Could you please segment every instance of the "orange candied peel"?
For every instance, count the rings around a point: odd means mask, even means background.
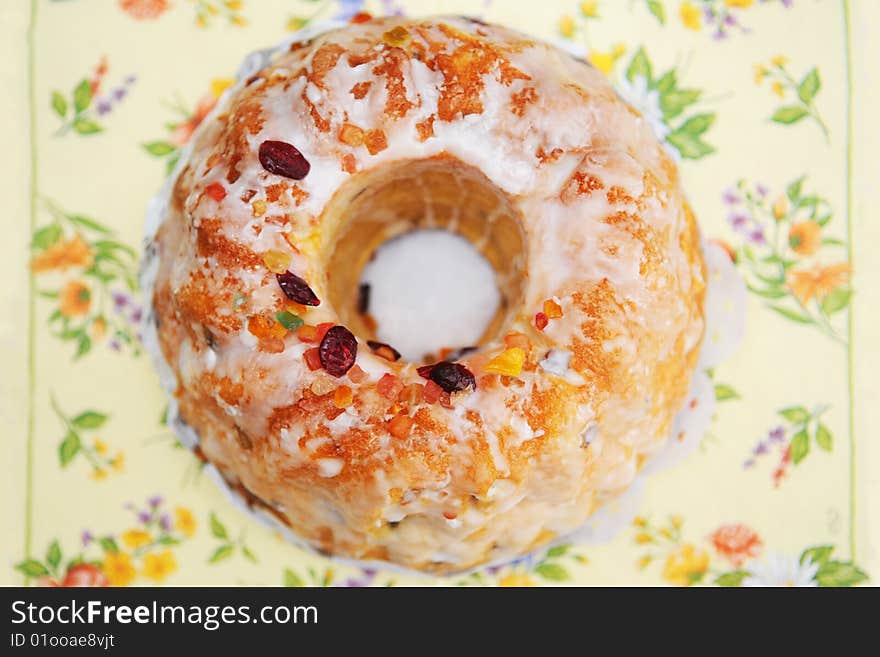
[[[530,346],[529,338],[525,334],[517,332],[509,332],[504,337],[504,342],[507,348],[511,348],[518,347],[526,351]]]
[[[388,422],[388,428],[390,433],[396,438],[401,439],[406,438],[409,434],[413,424],[413,420],[408,415],[402,414],[396,416]]]
[[[391,400],[396,400],[404,385],[397,376],[386,373],[379,380],[376,385],[377,390],[380,395]]]
[[[400,403],[412,406],[422,402],[424,386],[418,383],[412,383],[402,389],[397,398]]]
[[[549,319],[557,319],[563,317],[563,311],[560,305],[552,299],[546,299],[543,304],[543,313]]]
[[[322,365],[318,348],[313,348],[305,351],[303,355],[306,364],[310,371],[315,371],[321,369]]]
[[[499,374],[514,377],[519,376],[522,370],[525,360],[525,351],[520,347],[512,347],[504,351],[494,358],[483,368],[485,372]]]
[[[411,39],[410,32],[404,27],[399,25],[383,33],[382,38],[383,42],[388,45],[394,47],[404,47]]]
[[[315,326],[304,324],[297,329],[297,336],[300,341],[310,343],[320,342],[326,333],[333,325],[332,323],[321,323]]]
[[[349,406],[353,403],[353,393],[351,388],[345,385],[340,386],[334,391],[333,400],[334,405],[338,408],[345,408]]]
[[[428,380],[424,387],[423,396],[425,402],[432,404],[436,403],[444,392],[440,385],[433,381]]]
[[[291,260],[291,256],[288,254],[281,251],[272,249],[267,251],[263,254],[263,261],[266,267],[273,273],[279,274],[285,272],[289,267]]]
[[[209,196],[216,201],[221,201],[225,198],[227,194],[226,190],[223,185],[217,182],[215,182],[208,185],[205,190],[208,195]]]
[[[252,205],[253,216],[258,217],[262,217],[266,212],[267,208],[267,204],[265,200],[258,199],[253,201],[251,205]]]
[[[253,335],[259,339],[267,339],[273,337],[282,338],[286,335],[287,329],[274,318],[262,315],[253,315],[248,318],[248,331]]]
[[[339,130],[338,137],[339,141],[350,146],[356,147],[362,145],[364,142],[364,130],[357,126],[349,123],[344,123]]]
[[[349,379],[354,383],[360,383],[367,379],[367,373],[359,366],[356,363],[347,373]]]

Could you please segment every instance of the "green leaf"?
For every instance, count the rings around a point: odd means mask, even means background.
[[[284,570],[284,587],[302,587],[305,585],[302,579],[291,569],[288,568]]]
[[[571,546],[567,544],[564,544],[552,547],[547,551],[546,556],[548,558],[554,558],[562,556],[569,550]]]
[[[256,555],[246,546],[242,545],[241,550],[244,557],[253,563],[257,563],[258,561]]]
[[[68,106],[67,101],[63,94],[56,90],[54,90],[51,95],[51,107],[59,117],[63,119],[66,115]]]
[[[228,534],[226,529],[222,522],[218,519],[213,511],[210,515],[210,529],[213,536],[222,540],[228,540]]]
[[[661,25],[665,25],[665,9],[663,4],[658,0],[647,0],[647,6],[652,15],[656,16],[655,17]]]
[[[716,115],[711,113],[705,113],[693,116],[683,123],[678,129],[682,131],[695,136],[699,136],[705,133],[711,126],[714,122]]]
[[[791,310],[782,306],[774,305],[768,305],[769,308],[790,320],[804,324],[809,324],[813,321],[807,316],[803,315],[796,311]]]
[[[701,94],[700,90],[678,89],[672,89],[660,95],[660,107],[665,119],[669,120],[678,116],[689,106],[697,102]]]
[[[741,569],[736,570],[721,574],[715,580],[715,584],[722,587],[741,587],[743,580],[750,574],[746,571]]]
[[[778,288],[773,288],[761,289],[749,285],[748,289],[759,296],[769,299],[777,299],[785,297],[788,293],[784,289]]]
[[[53,223],[34,232],[32,239],[32,247],[44,250],[58,241],[62,237],[63,233],[61,226],[57,223]]]
[[[804,424],[809,420],[810,415],[806,408],[802,406],[798,406],[794,407],[787,407],[778,411],[778,414],[793,424]]]
[[[102,127],[96,122],[87,118],[81,117],[76,119],[75,119],[72,125],[73,129],[80,135],[89,135],[98,133],[102,131]]]
[[[88,410],[75,417],[72,422],[77,428],[84,429],[97,429],[104,425],[109,416],[95,411]]]
[[[94,247],[99,250],[110,251],[115,251],[120,250],[133,257],[137,257],[136,251],[127,245],[111,240],[98,240],[93,243]]]
[[[831,561],[827,561],[819,568],[816,577],[819,586],[826,587],[850,587],[868,580],[867,574],[851,562]]]
[[[786,189],[786,195],[791,202],[797,204],[799,201],[802,191],[802,186],[805,179],[805,175],[789,183]]]
[[[146,151],[152,155],[159,157],[165,156],[176,151],[177,147],[169,142],[161,141],[152,141],[154,142],[149,142],[142,145]]]
[[[209,563],[216,563],[222,560],[226,559],[230,557],[234,551],[234,547],[229,544],[225,544],[216,549],[209,558]]]
[[[657,80],[656,87],[658,91],[661,95],[666,93],[673,89],[676,85],[676,73],[675,69],[670,69]]]
[[[548,580],[555,581],[561,581],[568,580],[570,576],[567,570],[558,564],[545,562],[540,564],[535,568],[535,572],[542,577]]]
[[[181,544],[181,541],[173,536],[165,535],[158,538],[157,542],[162,545],[172,546]]]
[[[59,291],[40,290],[36,293],[41,297],[51,299],[57,299],[59,296]]]
[[[808,113],[806,109],[798,105],[792,105],[790,106],[785,106],[780,108],[772,115],[771,120],[775,122],[788,125],[788,124],[792,124],[806,117]]]
[[[714,388],[717,401],[723,401],[735,399],[740,399],[740,395],[730,386],[725,384],[716,384]]]
[[[810,443],[808,435],[805,429],[797,433],[791,440],[790,451],[792,462],[796,465],[800,463],[809,453]]]
[[[91,350],[92,344],[91,338],[86,333],[82,332],[78,334],[77,343],[77,348],[73,359],[77,359],[87,354]]]
[[[46,561],[53,570],[57,568],[61,561],[62,557],[61,549],[58,541],[54,540],[49,546],[46,557]]]
[[[81,215],[68,215],[67,219],[74,223],[100,233],[111,234],[113,231],[92,219]]]
[[[73,100],[75,113],[78,114],[85,110],[90,105],[92,98],[91,84],[88,79],[84,79],[75,87],[73,94]]]
[[[652,81],[651,72],[651,65],[643,48],[640,47],[634,56],[629,65],[625,74],[627,79],[631,82],[637,77],[644,77],[650,86]]]
[[[798,97],[806,104],[810,104],[821,87],[821,81],[817,70],[814,66],[804,77],[798,85]]]
[[[37,577],[49,575],[49,570],[39,561],[32,559],[28,559],[15,565],[15,569],[29,577]]]
[[[288,330],[295,330],[304,324],[304,320],[298,316],[288,311],[282,311],[276,314],[276,318],[280,324]]]
[[[689,159],[698,159],[715,151],[714,148],[702,141],[700,137],[685,131],[679,128],[667,136],[666,140],[678,151],[682,158]]]
[[[800,563],[804,564],[808,558],[814,563],[820,566],[828,561],[835,547],[827,544],[822,546],[815,546],[804,550],[799,559]]]
[[[819,423],[816,429],[815,438],[817,445],[822,449],[829,452],[832,451],[832,435],[829,429],[823,424]]]
[[[831,237],[823,238],[822,243],[823,245],[844,246],[845,242],[839,239]]]
[[[81,448],[81,441],[79,435],[75,432],[69,431],[59,446],[59,455],[60,465],[63,467],[67,466],[79,452]]]
[[[852,294],[852,290],[847,288],[838,288],[826,296],[823,300],[821,304],[822,311],[829,316],[844,309],[849,305]]]
[[[119,552],[119,548],[115,540],[110,536],[106,536],[98,539],[98,543],[105,552],[114,553]]]

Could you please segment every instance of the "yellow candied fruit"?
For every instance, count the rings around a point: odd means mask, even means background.
[[[382,36],[383,41],[388,45],[394,47],[402,47],[408,43],[411,39],[410,34],[407,29],[402,26],[397,26],[387,31]]]
[[[268,250],[263,255],[263,261],[266,267],[273,273],[279,274],[286,272],[290,264],[291,258],[289,254],[276,250]]]
[[[521,373],[525,360],[525,351],[519,347],[514,347],[504,351],[487,363],[483,370],[486,372],[515,377]]]
[[[334,405],[338,408],[345,408],[349,406],[353,403],[353,393],[350,387],[344,385],[339,387],[334,391],[333,400]]]
[[[267,204],[265,200],[259,200],[259,199],[252,202],[252,208],[254,217],[260,217],[264,215],[267,209]]]
[[[548,319],[557,319],[563,317],[563,311],[560,305],[552,299],[544,300],[543,307],[543,311]]]

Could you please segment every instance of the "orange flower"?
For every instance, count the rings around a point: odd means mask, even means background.
[[[789,273],[787,284],[790,291],[802,304],[807,304],[811,299],[815,298],[821,301],[829,294],[849,281],[851,270],[849,263],[840,263],[832,265],[815,267],[810,270],[794,270]]]
[[[169,8],[169,4],[168,0],[119,0],[120,8],[130,16],[137,20],[149,20],[157,18]]]
[[[91,295],[90,289],[86,285],[79,281],[69,281],[61,291],[59,297],[59,305],[61,314],[66,317],[72,317],[87,313],[90,307]]]
[[[741,566],[746,560],[757,556],[760,552],[763,545],[759,535],[750,528],[742,524],[731,524],[721,526],[711,535],[710,539],[719,555],[727,559],[735,567]]]
[[[73,237],[70,241],[60,240],[42,252],[33,257],[31,264],[32,271],[38,273],[58,269],[63,271],[74,266],[88,267],[92,264],[93,256],[89,247],[78,235]]]
[[[821,226],[815,221],[810,220],[794,223],[791,227],[789,233],[789,243],[792,249],[798,254],[808,256],[815,254],[821,243]]]
[[[90,564],[80,563],[69,568],[63,581],[59,586],[66,587],[104,587],[108,586],[108,580],[97,566]]]
[[[217,97],[213,93],[203,96],[199,101],[195,111],[191,117],[176,127],[171,136],[171,142],[179,146],[186,144],[189,140],[195,130],[214,107],[217,101]]]

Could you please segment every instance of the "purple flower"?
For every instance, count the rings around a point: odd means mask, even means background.
[[[733,26],[737,25],[737,21],[736,17],[732,14],[728,14],[724,19],[724,23],[729,26]]]
[[[767,187],[766,187],[762,184],[758,183],[756,186],[756,190],[759,196],[764,197],[768,194],[769,191]]]
[[[127,294],[119,292],[113,292],[112,297],[114,305],[114,309],[118,311],[125,307],[129,303],[131,299]]]
[[[124,84],[127,85],[132,85],[137,80],[137,76],[134,74],[129,74],[124,80]]]
[[[704,10],[704,20],[706,23],[710,23],[714,22],[715,16],[715,10],[710,7],[706,7]]]
[[[793,0],[782,0],[782,3],[785,8],[789,8],[793,6],[794,2]]]
[[[780,442],[784,440],[785,436],[785,429],[781,426],[777,426],[769,432],[769,439],[774,442]]]
[[[754,244],[758,245],[762,245],[766,242],[764,234],[762,229],[759,227],[750,232],[748,236],[748,240]]]
[[[112,104],[110,100],[102,98],[97,101],[96,106],[96,111],[99,116],[103,116],[111,112],[112,108]]]
[[[358,13],[362,11],[364,3],[364,0],[339,0],[339,10],[334,17],[334,19],[347,21],[348,20]]]
[[[112,350],[116,351],[120,351],[121,349],[121,345],[118,340],[114,339],[113,339],[109,341],[108,345]]]
[[[713,33],[712,38],[717,41],[723,40],[727,38],[727,35],[722,28],[720,28],[715,32]]]
[[[755,463],[754,459],[748,459],[743,463],[743,467],[744,469],[748,469],[754,467],[756,463]]]
[[[741,214],[733,214],[728,217],[728,221],[735,230],[741,230],[745,228],[748,222],[748,216]]]
[[[399,4],[393,0],[382,0],[383,13],[387,16],[404,16],[405,14],[403,10]]]
[[[162,496],[155,495],[148,499],[148,503],[151,507],[156,508],[162,504]]]
[[[759,456],[768,453],[769,449],[768,444],[762,441],[757,444],[753,451],[754,455]]]
[[[169,514],[163,514],[160,519],[160,525],[163,531],[168,532],[171,528],[171,520]]]
[[[142,511],[137,514],[138,520],[143,524],[149,523],[152,518],[152,514],[147,511]]]
[[[121,101],[127,95],[127,91],[125,87],[117,87],[112,91],[112,96],[115,101]]]
[[[723,194],[722,198],[724,203],[730,205],[735,205],[741,203],[741,199],[739,195],[731,189],[727,189]]]
[[[87,547],[92,541],[94,537],[92,533],[88,530],[84,530],[81,534],[81,539],[83,547]]]
[[[136,306],[130,317],[130,321],[135,324],[139,323],[142,318],[142,307]]]

